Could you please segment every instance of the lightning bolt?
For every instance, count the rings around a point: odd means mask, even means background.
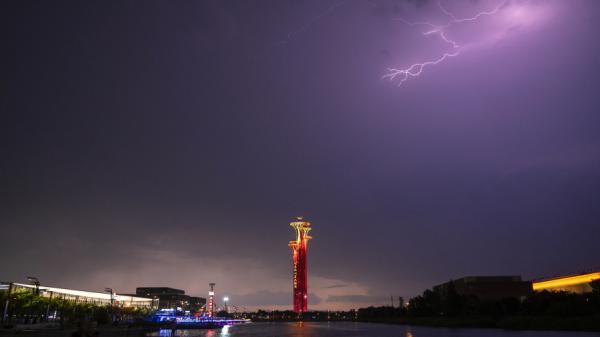
[[[382,79],[387,79],[391,81],[398,80],[398,86],[400,86],[409,79],[413,77],[417,77],[422,74],[426,67],[436,65],[446,60],[446,59],[460,55],[464,48],[464,46],[446,36],[446,30],[451,27],[458,24],[477,20],[484,16],[490,16],[495,14],[503,8],[507,4],[507,0],[503,1],[494,8],[490,10],[476,13],[474,16],[465,18],[458,18],[444,7],[441,0],[438,0],[438,6],[440,11],[448,17],[449,21],[443,25],[438,25],[428,22],[411,22],[401,18],[396,19],[410,26],[426,26],[428,29],[422,32],[422,36],[436,35],[445,43],[452,48],[437,58],[421,62],[415,63],[406,68],[387,68],[388,72],[382,76]]]

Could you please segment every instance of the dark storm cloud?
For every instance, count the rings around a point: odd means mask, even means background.
[[[402,67],[444,51],[447,45],[393,18],[446,21],[434,1],[312,2],[185,2],[103,3],[18,1],[1,3],[7,53],[2,54],[5,79],[0,103],[3,119],[0,135],[0,280],[22,280],[28,275],[38,276],[43,283],[94,290],[110,286],[126,293],[143,284],[179,287],[194,295],[205,295],[208,282],[217,282],[218,294],[229,294],[236,305],[285,307],[291,303],[291,255],[287,244],[294,235],[287,223],[294,215],[306,215],[314,226],[309,252],[311,303],[322,309],[386,303],[390,294],[409,297],[432,285],[469,274],[518,274],[531,278],[598,267],[596,240],[599,235],[600,145],[597,85],[600,44],[595,37],[597,1],[512,1],[504,16],[456,28],[447,34],[470,46],[464,54],[428,70],[401,86],[380,79],[388,67]],[[462,18],[494,1],[448,3]],[[507,11],[524,4],[532,11]]]
[[[272,306],[280,307],[289,306],[290,300],[290,293],[287,291],[278,292],[274,292],[266,290],[262,290],[253,293],[241,295],[236,295],[232,296],[232,300],[234,298],[236,302],[240,303],[246,306],[268,308]],[[319,297],[312,293],[309,293],[309,301],[312,305],[316,305],[320,304],[322,300]]]
[[[344,288],[348,286],[347,284],[336,284],[332,285],[324,287],[323,288],[327,289]]]
[[[338,302],[357,303],[361,303],[378,302],[377,300],[372,297],[374,296],[362,295],[344,295],[340,296],[331,296],[327,298],[327,302]]]

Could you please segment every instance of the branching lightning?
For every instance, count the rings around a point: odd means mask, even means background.
[[[422,36],[436,35],[445,43],[449,44],[451,49],[435,59],[428,60],[421,62],[415,63],[406,68],[388,68],[388,72],[382,76],[382,79],[388,79],[391,81],[398,80],[399,86],[412,77],[417,77],[421,75],[426,67],[438,64],[445,61],[446,59],[460,55],[465,46],[447,37],[446,33],[447,29],[457,24],[473,21],[477,20],[484,16],[490,16],[495,14],[503,8],[506,4],[507,0],[503,1],[493,9],[476,13],[473,17],[459,18],[445,8],[440,0],[438,0],[438,6],[441,12],[450,19],[445,25],[438,25],[428,22],[411,22],[404,19],[397,19],[410,26],[426,26],[428,29],[422,32]]]

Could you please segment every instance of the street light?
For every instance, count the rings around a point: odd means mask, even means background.
[[[110,301],[111,307],[113,306],[114,298],[114,293],[112,288],[105,288],[105,292],[111,293],[110,294]]]
[[[37,277],[28,276],[27,278],[30,283],[34,284],[36,288],[35,289],[35,295],[39,295],[39,289],[40,283]]]
[[[158,309],[159,307],[159,301],[160,301],[158,297],[155,294],[153,297],[152,304],[152,308],[150,309]]]
[[[228,306],[227,306],[229,299],[229,297],[225,296],[223,299],[225,306],[225,310],[228,314]]]
[[[114,297],[114,293],[112,288],[107,288],[109,287],[105,288],[105,292],[109,292],[110,294],[110,306],[111,318],[111,322],[114,322],[114,314],[113,309]]]
[[[50,294],[47,306],[46,311],[45,319],[47,320],[49,319],[49,315],[50,307],[52,301],[53,293],[52,291],[49,292]]]
[[[30,283],[35,285],[35,286],[34,296],[39,296],[39,287],[40,283],[38,278],[37,277],[29,276],[27,278]],[[29,302],[29,305],[33,307],[32,305],[34,298],[32,297]],[[34,313],[30,312],[30,315],[33,319],[33,314]],[[37,319],[37,318],[38,317],[34,318]]]
[[[1,320],[3,324],[7,321],[8,317],[9,302],[10,302],[11,295],[13,288],[13,284],[11,281],[9,284],[7,295],[5,301],[4,309],[3,311],[2,320]]]

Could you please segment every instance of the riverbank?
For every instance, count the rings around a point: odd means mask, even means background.
[[[69,327],[58,328],[35,329],[19,328],[21,329],[9,328],[0,328],[0,337],[63,337],[70,337],[80,329],[74,326]],[[101,337],[136,337],[145,336],[146,333],[157,330],[158,329],[139,326],[132,327],[122,326],[117,326],[104,325],[93,328],[86,333],[91,336],[94,335]]]
[[[600,315],[593,316],[571,317],[543,316],[512,316],[499,318],[489,317],[406,317],[359,320],[362,322],[410,325],[421,326],[459,328],[492,328],[512,330],[545,330],[568,331],[585,331],[600,332]]]

